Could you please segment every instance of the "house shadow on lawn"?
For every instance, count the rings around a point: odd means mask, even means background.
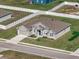
[[[69,39],[67,40],[71,41],[76,39],[75,38],[79,37],[79,32],[75,31],[72,33],[74,35]]]

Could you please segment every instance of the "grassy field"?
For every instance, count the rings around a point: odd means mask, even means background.
[[[5,52],[1,52],[0,54],[3,54],[5,59],[50,59],[48,58],[39,56],[28,54],[23,53],[14,51],[3,51]]]
[[[36,20],[37,18],[40,19],[40,17],[42,18],[43,17],[52,17],[53,20],[53,18],[57,20],[62,20],[63,21],[71,24],[71,31],[60,38],[56,40],[54,40],[46,38],[40,38],[36,40],[31,39],[27,39],[27,38],[23,40],[22,41],[22,42],[34,44],[45,46],[56,48],[62,49],[70,51],[75,51],[78,47],[79,49],[79,20],[71,19],[70,18],[58,17],[52,16],[54,17],[51,16],[39,16],[39,18],[37,17],[36,16]],[[33,17],[32,21],[34,19]],[[30,19],[29,23],[31,21]]]
[[[37,9],[44,10],[48,10],[52,8],[58,4],[62,2],[63,1],[57,0],[45,5],[43,4],[44,5],[34,4],[30,4],[26,1],[28,0],[0,0],[0,4],[10,5],[15,6],[28,8],[33,9]]]

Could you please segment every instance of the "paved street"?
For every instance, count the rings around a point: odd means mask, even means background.
[[[26,53],[37,55],[41,56],[46,57],[52,58],[55,57],[59,59],[79,59],[79,57],[78,56],[74,56],[70,55],[60,52],[46,49],[36,47],[32,46],[22,45],[17,44],[5,43],[0,43],[0,47],[3,47],[11,49],[9,50],[17,51],[21,52]]]

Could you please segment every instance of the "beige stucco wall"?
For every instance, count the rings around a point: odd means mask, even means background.
[[[43,32],[41,36],[39,36],[36,29],[31,29],[33,30],[31,31],[29,31],[26,27],[22,26],[20,26],[18,30],[17,29],[18,34],[22,34],[27,36],[31,36],[31,35],[35,34],[35,36],[40,37],[47,36],[49,38],[53,38],[55,40],[62,36],[66,33],[70,31],[70,27],[67,28],[56,35],[50,36],[50,33],[54,33],[50,30],[45,30],[45,32]],[[50,31],[49,34],[45,35],[44,33],[48,31]],[[35,30],[35,32],[33,31]]]
[[[40,34],[36,31],[39,29],[41,30],[43,28],[40,28],[39,24],[40,25],[44,28],[46,27],[40,23],[36,23],[38,24],[34,24],[32,28],[32,32],[35,36],[39,37],[43,37],[43,32],[42,30],[41,33],[42,35],[38,35]]]
[[[56,39],[55,40],[62,36],[68,32],[70,31],[70,27],[68,27],[68,28],[62,31],[58,34],[53,36],[54,37],[48,36],[50,38]]]
[[[30,33],[28,29],[23,26],[20,26],[17,31],[18,34],[20,34],[28,36],[32,35],[31,31]]]

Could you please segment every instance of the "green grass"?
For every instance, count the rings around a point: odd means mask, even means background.
[[[44,10],[48,10],[59,4],[64,1],[79,2],[79,0],[55,0],[51,3],[45,5],[35,4],[30,4],[26,1],[28,0],[0,0],[0,4],[10,5],[15,6],[28,8],[33,9],[37,9]]]
[[[78,35],[78,32],[79,32],[79,20],[76,20],[76,19],[64,18],[64,17],[56,17],[56,16],[44,16],[45,15],[37,16],[37,17],[33,18],[29,22],[32,20],[36,18],[36,19],[41,19],[43,17],[51,18],[51,17],[57,20],[61,20],[65,22],[70,23],[71,24],[71,32],[68,33],[63,36],[60,38],[56,40],[52,40],[47,38],[40,38],[36,40],[33,40],[33,39],[25,39],[21,42],[32,43],[32,44],[42,45],[42,46],[48,46],[48,47],[59,48],[60,49],[68,50],[68,51],[75,51],[79,47],[79,35]],[[16,32],[16,27],[4,31],[4,30],[0,30],[0,38],[5,38],[5,39],[9,39],[13,37],[16,35],[17,32]],[[73,32],[77,32],[74,35]],[[73,39],[73,40],[70,40],[70,39]],[[38,18],[39,17],[39,18]],[[41,17],[41,18],[40,18]],[[76,37],[75,36],[76,36]],[[75,37],[75,38],[74,38]]]
[[[46,38],[39,38],[39,40],[35,40],[29,39],[30,40],[27,39],[23,40],[23,42],[35,44],[40,45],[51,47],[62,49],[71,51],[75,51],[78,47],[79,49],[79,36],[75,37],[74,40],[72,40],[70,41],[69,39],[73,39],[74,36],[78,34],[72,34],[75,30],[75,32],[79,32],[79,20],[71,19],[70,18],[58,17],[53,16],[53,18],[55,18],[59,20],[61,20],[67,22],[71,24],[71,32],[68,33],[63,36],[57,40],[53,40]],[[38,5],[32,4],[30,5],[29,3],[25,2],[27,0],[17,0],[19,1],[15,0],[0,0],[0,4],[10,5],[22,7],[34,9],[47,10],[51,9],[52,8],[60,3],[64,1],[78,2],[79,2],[79,0],[56,0],[53,2],[46,5]],[[8,38],[12,37],[16,35],[16,29],[15,28],[11,28],[11,29],[4,31],[0,31],[0,37],[7,38]],[[45,17],[49,17],[51,16],[47,16]],[[41,17],[43,17],[42,15]]]
[[[12,29],[4,30],[0,30],[0,38],[9,39],[15,36],[16,36],[17,33],[16,28],[10,28]]]
[[[36,4],[30,4],[27,2],[25,1],[27,0],[16,1],[18,0],[5,0],[7,1],[3,0],[0,0],[0,4],[10,5],[15,6],[28,8],[33,9],[48,10],[52,8],[58,4],[62,2],[63,1],[55,1],[51,3],[45,5],[43,4],[44,5]]]
[[[5,51],[0,53],[1,54],[5,55],[4,56],[4,58],[11,59],[50,59],[48,58],[39,56],[28,54],[23,53],[14,51]]]
[[[31,43],[32,44],[42,45],[42,46],[53,47],[53,48],[59,48],[60,49],[68,50],[68,51],[75,51],[77,48],[79,48],[79,35],[76,33],[76,34],[73,34],[73,32],[79,32],[79,20],[76,20],[76,19],[71,19],[72,18],[56,17],[56,16],[44,16],[43,14],[42,16],[38,16],[36,17],[36,20],[37,18],[40,20],[42,17],[47,17],[47,18],[50,18],[51,17],[57,20],[60,20],[71,24],[71,31],[60,38],[56,40],[52,40],[47,38],[40,38],[36,40],[33,40],[33,39],[28,39],[26,38],[26,39],[22,40],[22,42],[25,42],[25,43]],[[32,20],[35,19],[34,17]],[[72,39],[71,42],[70,39]],[[29,21],[30,22],[31,20]],[[39,17],[39,18],[38,17]]]
[[[34,39],[27,39],[27,38],[21,41],[22,42],[34,44],[44,46],[55,48],[66,50],[71,51],[75,51],[78,47],[79,49],[79,37],[75,38],[75,40],[69,41],[69,40],[73,35],[72,36],[71,32],[70,32],[66,34],[62,37],[56,40],[51,39],[47,38],[41,38],[34,40],[36,39],[32,40]]]

